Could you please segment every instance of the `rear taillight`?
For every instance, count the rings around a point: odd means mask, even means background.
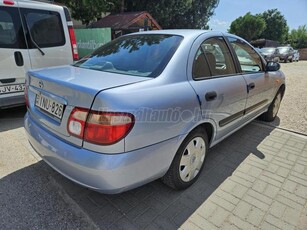
[[[129,133],[132,128],[134,124],[134,116],[128,113],[108,112],[89,111],[89,110],[81,108],[75,108],[71,113],[69,118],[68,123],[67,129],[70,134],[79,138],[83,138],[85,141],[101,145],[108,145],[113,144],[119,141],[125,137]]]
[[[25,86],[24,94],[25,98],[25,102],[28,109],[29,107],[29,101],[28,92],[28,88],[29,87]]]
[[[71,46],[72,50],[73,60],[76,61],[79,59],[78,52],[77,44],[75,35],[74,30],[75,29],[71,26],[68,26],[69,33],[70,37]]]
[[[82,138],[83,138],[86,120],[88,115],[89,110],[88,109],[78,108],[74,108],[69,117],[67,129],[70,134],[77,137]]]
[[[13,0],[3,0],[3,4],[6,5],[14,5],[15,4]]]

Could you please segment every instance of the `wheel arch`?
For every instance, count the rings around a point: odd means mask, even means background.
[[[205,131],[207,135],[208,139],[208,143],[210,147],[212,141],[214,137],[215,131],[214,125],[212,123],[208,122],[204,122],[202,123],[201,123],[196,126],[192,129],[190,130],[188,134],[189,134],[195,130],[200,128],[201,129]]]
[[[210,123],[206,122],[201,124],[197,127],[200,127],[206,131],[208,138],[209,147],[211,144],[212,139],[213,141],[214,128],[212,124]]]
[[[282,99],[284,97],[285,91],[285,87],[286,89],[285,84],[282,84],[279,88],[278,92],[281,92],[282,94]]]

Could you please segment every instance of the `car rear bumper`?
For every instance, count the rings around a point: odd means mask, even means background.
[[[137,150],[129,152],[117,154],[102,154],[74,146],[66,142],[61,140],[37,124],[27,112],[25,119],[25,127],[28,138],[31,145],[42,158],[47,163],[53,168],[60,173],[71,180],[81,185],[100,192],[112,194],[122,192],[139,186],[161,177],[165,174],[169,167],[175,154],[178,144],[180,138],[178,137],[153,145]]]
[[[289,59],[290,56],[286,55],[282,55],[281,57],[280,55],[280,60],[285,60]]]
[[[16,94],[12,94],[0,95],[0,108],[6,108],[18,106],[26,104],[25,103],[25,98],[23,93],[20,93]]]

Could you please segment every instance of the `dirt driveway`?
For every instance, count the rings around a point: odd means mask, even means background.
[[[282,128],[288,129],[303,133],[307,136],[307,61],[300,61],[293,63],[281,63],[281,69],[286,76],[286,92],[281,105],[278,115],[278,118],[270,125],[278,126]]]

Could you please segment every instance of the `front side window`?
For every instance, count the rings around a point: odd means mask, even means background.
[[[30,31],[29,37],[30,35],[36,44],[41,48],[50,47],[61,46],[65,44],[65,38],[61,18],[59,13],[51,11],[38,10],[28,9],[22,9],[22,13],[24,16],[25,27]],[[29,40],[29,48],[37,48]]]
[[[234,74],[236,73],[235,67],[229,50],[223,38],[221,37],[215,37],[206,40],[202,43],[198,50],[194,59],[193,68],[192,73],[193,71],[193,79],[199,79],[213,76],[218,76]]]
[[[2,7],[0,7],[0,48],[12,48],[25,49],[26,47],[24,35],[18,11],[16,8]]]
[[[156,77],[161,73],[177,49],[182,40],[181,36],[157,34],[145,34],[141,35],[136,35],[124,36],[114,40],[99,48],[91,54],[89,58],[81,60],[74,65],[78,67],[97,70],[107,72],[129,75],[147,77]]]
[[[257,52],[253,49],[245,42],[237,38],[229,37],[228,38],[228,39],[232,46],[238,58],[241,68],[242,71],[246,73],[263,71],[262,62],[260,57]]]

